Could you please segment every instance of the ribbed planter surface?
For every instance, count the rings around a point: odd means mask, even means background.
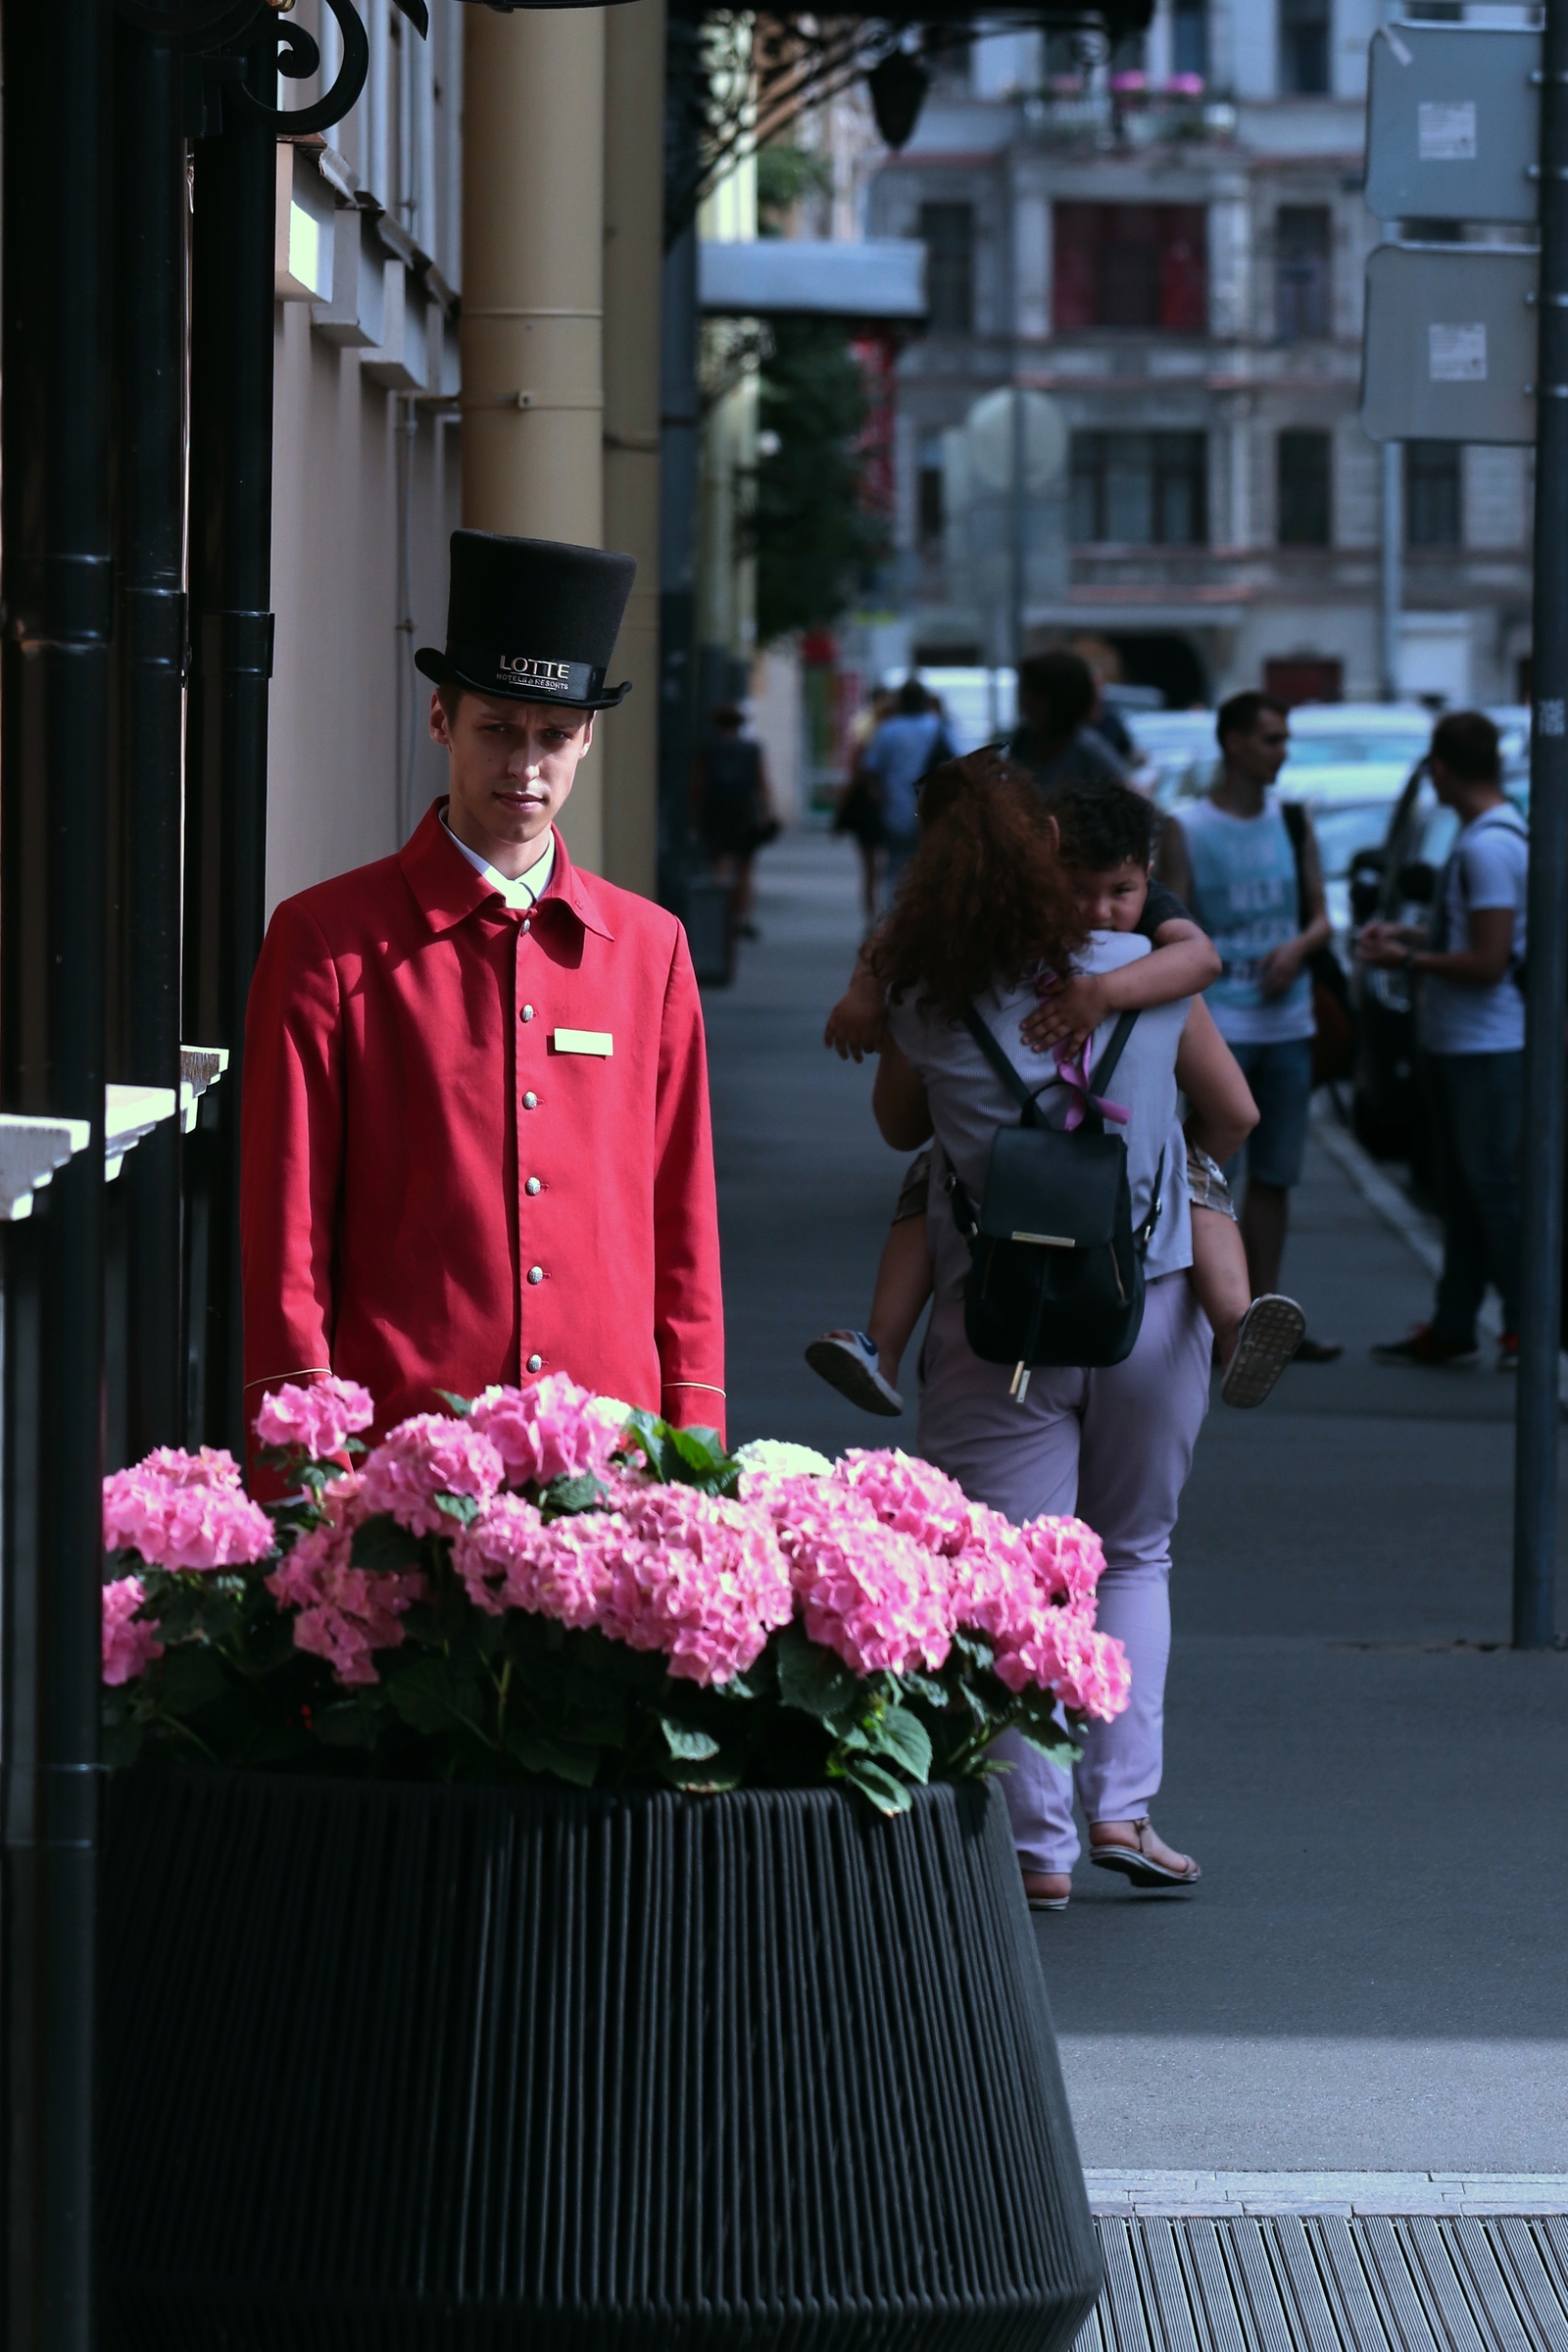
[[[716,1797],[389,1785],[144,1768],[111,1785],[105,1884],[101,2268],[105,2342],[127,2352],[1047,2352],[1070,2344],[1099,2288],[1097,2254],[1039,1967],[999,1792],[936,1788],[891,1824],[835,1790],[743,1791]]]

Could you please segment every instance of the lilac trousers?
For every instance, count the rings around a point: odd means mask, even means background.
[[[1163,1697],[1170,1638],[1169,1582],[1171,1534],[1208,1398],[1211,1333],[1184,1271],[1150,1281],[1140,1337],[1126,1361],[1109,1369],[1036,1371],[1021,1406],[1009,1394],[1010,1370],[979,1361],[963,1339],[961,1301],[938,1298],[921,1358],[920,1452],[955,1477],[967,1494],[1020,1522],[1043,1513],[1077,1513],[1102,1536],[1107,1565],[1099,1590],[1098,1624],[1124,1642],[1132,1670],[1129,1708],[1109,1724],[1091,1724],[1072,1776],[1014,1735],[1005,1735],[994,1751],[1010,1764],[1004,1787],[1021,1866],[1040,1872],[1067,1872],[1081,1850],[1072,1816],[1074,1785],[1088,1821],[1128,1821],[1146,1813],[1161,1780]]]

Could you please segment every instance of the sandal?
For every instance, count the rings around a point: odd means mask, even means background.
[[[1262,1404],[1286,1368],[1298,1355],[1305,1335],[1304,1313],[1297,1302],[1280,1295],[1265,1295],[1252,1301],[1239,1329],[1236,1347],[1221,1384],[1221,1398],[1232,1407],[1249,1408]]]
[[[902,1397],[880,1371],[876,1349],[866,1333],[840,1330],[826,1333],[809,1345],[804,1352],[808,1365],[850,1400],[871,1413],[896,1417],[904,1411]]]
[[[1031,1911],[1063,1912],[1069,1905],[1071,1881],[1069,1873],[1039,1873],[1025,1870],[1022,1875],[1026,1902]],[[1045,1892],[1047,1886],[1063,1888],[1061,1892]]]
[[[1121,1873],[1136,1886],[1156,1888],[1192,1885],[1201,1877],[1200,1866],[1189,1856],[1178,1857],[1182,1866],[1179,1870],[1162,1862],[1151,1851],[1152,1826],[1148,1814],[1117,1828],[1131,1827],[1135,1841],[1130,1843],[1120,1838],[1095,1843],[1096,1825],[1092,1825],[1090,1860],[1095,1866]]]

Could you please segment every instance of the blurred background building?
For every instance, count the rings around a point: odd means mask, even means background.
[[[903,666],[1005,661],[965,555],[954,439],[978,398],[1010,384],[1048,395],[1067,432],[1066,466],[1050,525],[1065,544],[1032,551],[1023,617],[1028,645],[1095,640],[1098,665],[1181,707],[1263,683],[1297,701],[1376,698],[1382,687],[1378,621],[1385,516],[1382,456],[1357,422],[1364,257],[1385,232],[1362,201],[1366,47],[1383,12],[1374,0],[1158,0],[1150,28],[1110,46],[1073,33],[996,27],[925,46],[932,86],[903,151],[868,155],[864,98],[841,100],[798,135],[828,172],[811,220],[800,206],[781,232],[921,239],[928,257],[926,331],[905,339],[892,372],[891,552],[838,648],[859,677]],[[1413,442],[1402,451],[1403,610],[1396,683],[1406,696],[1510,703],[1523,693],[1529,659],[1529,452]],[[1404,223],[1406,237],[1458,236],[1454,223]]]

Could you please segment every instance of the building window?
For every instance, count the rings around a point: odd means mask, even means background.
[[[927,280],[928,325],[932,333],[966,334],[973,330],[974,207],[963,203],[926,203],[920,207],[918,235],[927,246]]]
[[[1330,92],[1332,0],[1280,0],[1279,36],[1280,84],[1283,95],[1326,95]]]
[[[1125,328],[1201,334],[1206,328],[1206,217],[1201,206],[1060,203],[1054,206],[1054,323],[1058,331],[1079,328]]]
[[[943,539],[946,521],[944,484],[943,446],[941,434],[924,436],[920,442],[916,491],[916,519],[917,541],[922,548],[929,548]]]
[[[1331,539],[1331,438],[1327,432],[1315,430],[1289,430],[1280,432],[1277,444],[1277,537],[1282,546],[1327,546]]]
[[[1206,541],[1206,440],[1202,432],[1092,432],[1072,435],[1072,538],[1079,543],[1106,542],[1133,545],[1198,545]]]
[[[1415,440],[1405,443],[1405,521],[1408,546],[1455,548],[1461,544],[1460,444],[1445,441]]]
[[[1207,0],[1174,0],[1172,15],[1172,68],[1176,74],[1195,75],[1206,80],[1208,74],[1208,44]]]
[[[1276,217],[1276,317],[1279,339],[1286,344],[1329,335],[1331,323],[1331,215],[1327,206],[1280,207]]]

